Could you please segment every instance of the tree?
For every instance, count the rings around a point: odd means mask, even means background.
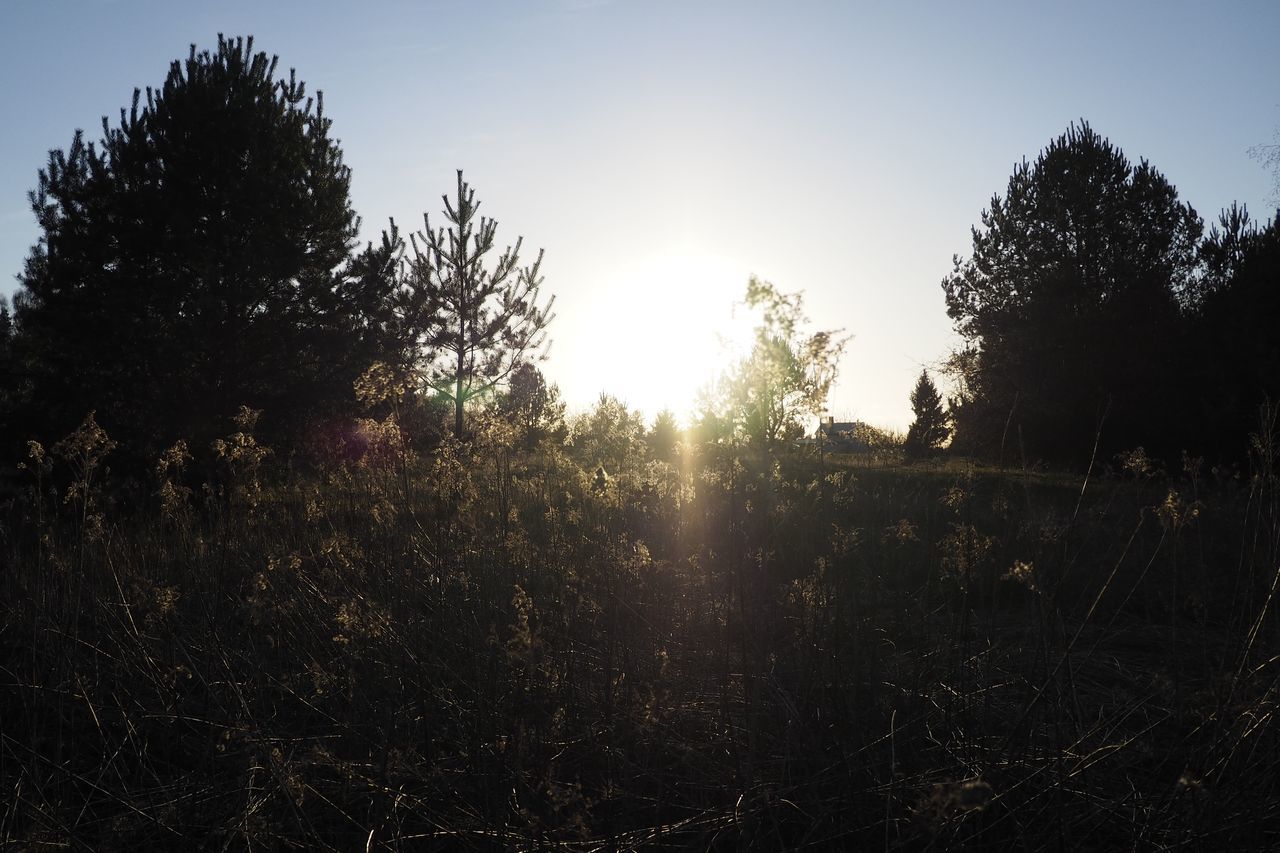
[[[1233,206],[1224,212],[1202,246],[1207,285],[1192,321],[1185,347],[1191,364],[1185,371],[1187,385],[1192,389],[1184,413],[1185,445],[1196,453],[1218,459],[1240,459],[1247,449],[1249,434],[1256,429],[1260,405],[1280,400],[1280,297],[1280,221],[1272,220],[1259,227],[1242,207]]]
[[[571,426],[571,441],[575,455],[585,468],[603,465],[610,476],[617,476],[631,468],[639,459],[643,448],[644,422],[639,412],[628,408],[624,402],[606,393],[601,393],[593,410],[575,417]]]
[[[645,438],[649,454],[652,458],[666,462],[674,462],[677,455],[677,444],[682,436],[674,414],[668,409],[664,409],[656,416],[652,427]]]
[[[1198,288],[1194,308],[1202,312],[1206,301],[1212,298],[1215,293],[1229,286],[1239,273],[1245,262],[1259,246],[1266,242],[1272,229],[1270,223],[1261,230],[1250,216],[1247,206],[1233,202],[1231,207],[1220,212],[1218,222],[1213,225],[1199,247],[1199,253],[1203,268],[1197,282]]]
[[[18,395],[16,367],[13,354],[13,323],[7,299],[0,295],[0,441],[4,442],[4,446],[12,446],[14,437],[10,433],[13,406]]]
[[[94,409],[105,428],[145,458],[180,437],[205,447],[243,404],[263,411],[266,435],[296,434],[316,412],[352,405],[352,383],[385,344],[376,316],[393,285],[389,270],[397,248],[393,239],[352,258],[358,221],[349,203],[349,175],[319,95],[311,100],[295,74],[276,79],[277,59],[253,50],[253,40],[219,38],[216,53],[191,51],[185,62],[174,62],[161,89],[137,90],[116,128],[103,118],[103,138],[96,145],[77,130],[69,149],[52,151],[30,198],[42,234],[27,259],[15,303],[16,345],[28,391],[25,425],[32,431],[63,434]]]
[[[567,431],[564,420],[565,404],[561,401],[558,388],[554,385],[548,386],[542,373],[535,364],[523,362],[513,370],[509,378],[507,392],[500,402],[499,410],[516,428],[526,450],[533,450],[545,441],[555,439],[564,440]]]
[[[443,196],[448,229],[432,229],[428,214],[424,214],[424,231],[411,236],[410,289],[427,295],[424,302],[438,318],[424,338],[423,376],[427,385],[454,405],[454,437],[463,437],[465,406],[469,401],[498,387],[523,362],[538,355],[544,346],[554,297],[543,307],[538,307],[542,250],[530,266],[519,267],[523,237],[507,247],[488,270],[484,265],[487,255],[494,249],[497,221],[478,215],[479,204],[458,170],[455,200]]]
[[[914,456],[924,456],[941,447],[950,434],[947,415],[943,408],[941,396],[926,369],[922,371],[910,396],[915,421],[909,427],[905,443],[905,449],[908,454]]]
[[[746,306],[762,311],[761,323],[756,327],[751,351],[726,378],[721,394],[726,410],[736,429],[757,447],[771,451],[783,437],[803,434],[802,417],[818,415],[823,410],[828,392],[836,377],[838,360],[848,339],[837,337],[840,330],[820,331],[805,336],[800,329],[807,323],[801,294],[783,294],[771,284],[752,276],[747,285]]]
[[[1103,424],[1101,450],[1152,443],[1176,413],[1173,370],[1180,313],[1194,301],[1198,243],[1203,225],[1192,207],[1179,202],[1175,188],[1144,160],[1133,166],[1121,151],[1082,122],[1051,143],[1031,165],[1024,160],[1012,173],[1005,196],[995,195],[972,233],[972,254],[966,261],[956,257],[953,272],[942,281],[948,312],[967,344],[953,364],[962,369],[956,412],[956,441],[971,450],[993,452],[1016,437],[1029,455],[1078,465],[1086,461]]]

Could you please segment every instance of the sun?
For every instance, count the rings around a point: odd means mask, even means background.
[[[754,325],[743,301],[750,270],[744,265],[702,249],[675,246],[640,257],[609,273],[594,293],[592,313],[597,322],[590,332],[591,344],[588,349],[596,363],[582,366],[602,391],[606,390],[650,418],[666,408],[687,424],[696,409],[700,392],[746,351]]]

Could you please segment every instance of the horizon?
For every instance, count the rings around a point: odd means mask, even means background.
[[[604,0],[400,0],[350,9],[331,0],[194,7],[144,0],[16,1],[0,7],[0,102],[10,118],[0,165],[0,267],[26,267],[20,310],[0,313],[0,782],[3,849],[501,849],[1274,850],[1280,827],[1280,213],[1280,53],[1280,5],[906,6]],[[106,152],[71,138],[106,113]],[[135,115],[116,112],[147,84],[163,87]]]
[[[214,11],[124,2],[81,5],[75,17],[47,4],[9,5],[3,59],[5,113],[15,117],[0,170],[0,263],[15,276],[38,232],[25,197],[52,148],[65,148],[77,127],[96,140],[102,115],[115,119],[136,88],[159,85],[171,61],[216,45],[216,34],[255,36],[255,48],[280,57],[279,75],[294,67],[312,94],[319,89],[352,173],[352,205],[363,220],[361,240],[374,239],[392,216],[403,230],[416,230],[425,211],[435,217],[459,167],[496,220],[500,247],[523,235],[526,254],[546,249],[544,293],[557,295],[546,373],[572,410],[588,409],[603,391],[642,411],[648,422],[664,407],[686,420],[699,388],[724,361],[715,338],[733,327],[748,275],[755,274],[786,292],[803,292],[812,326],[852,334],[827,410],[832,416],[902,431],[910,420],[909,391],[921,367],[935,368],[956,343],[939,288],[954,255],[970,254],[970,228],[1022,158],[1031,160],[1072,122],[1087,121],[1135,162],[1147,158],[1211,226],[1219,210],[1239,200],[1262,222],[1274,211],[1271,174],[1248,148],[1272,143],[1280,123],[1280,93],[1249,81],[1280,80],[1280,63],[1267,43],[1280,9],[1260,3],[1206,11],[1194,4],[1090,5],[1019,18],[1020,5],[989,4],[980,15],[939,6],[926,12],[817,5],[803,11],[721,5],[642,7],[620,2],[504,4],[481,11],[463,4],[382,5],[385,16],[344,22],[340,5],[260,8],[238,3]],[[38,67],[40,85],[22,85]]]

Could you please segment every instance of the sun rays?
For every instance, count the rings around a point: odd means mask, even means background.
[[[602,388],[627,388],[627,403],[651,417],[665,408],[686,421],[696,408],[699,392],[750,346],[752,324],[751,315],[741,304],[750,271],[745,265],[696,247],[669,247],[635,258],[606,273],[589,306],[589,327],[583,331],[584,345],[569,368]]]

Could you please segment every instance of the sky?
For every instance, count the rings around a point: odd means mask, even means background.
[[[522,2],[227,2],[191,4],[138,0],[0,0],[0,291],[11,293],[37,230],[26,197],[51,148],[66,148],[76,127],[98,137],[103,114],[116,118],[136,87],[158,85],[191,43],[212,50],[219,34],[248,35],[324,98],[352,175],[352,202],[372,240],[393,216],[403,229],[421,227],[424,211],[436,218],[460,168],[497,226],[500,245],[523,236],[526,252],[545,249],[543,291],[556,296],[546,373],[578,411],[607,391],[651,416],[665,405],[683,415],[722,365],[747,320],[738,304],[752,273],[804,298],[813,329],[842,329],[851,336],[827,410],[834,416],[902,430],[912,420],[908,395],[921,368],[935,368],[956,344],[939,285],[957,255],[969,254],[971,226],[1014,169],[1082,117],[1135,160],[1145,156],[1209,222],[1235,200],[1264,220],[1275,205],[1272,177],[1249,148],[1280,141],[1280,2],[842,3],[666,2],[662,0],[526,0]]]

